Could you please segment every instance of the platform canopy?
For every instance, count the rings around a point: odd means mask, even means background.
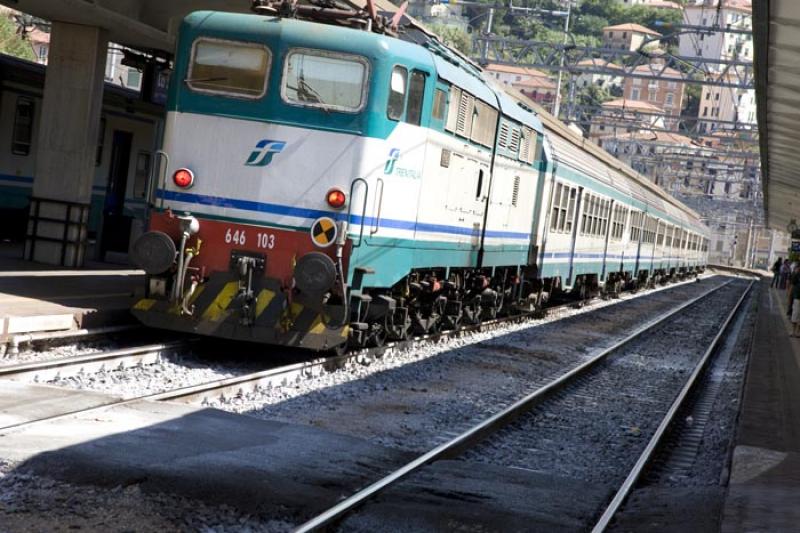
[[[100,27],[108,30],[110,41],[136,48],[162,50],[170,52],[174,49],[175,33],[183,17],[190,12],[200,10],[216,10],[247,13],[251,12],[252,0],[0,0],[0,4],[49,21],[58,21]],[[382,12],[394,12],[397,8],[387,0],[374,0],[378,10]],[[363,7],[366,0],[344,0],[355,7]]]
[[[800,0],[753,0],[756,85],[764,199],[768,226],[785,230],[793,220],[800,226]]]

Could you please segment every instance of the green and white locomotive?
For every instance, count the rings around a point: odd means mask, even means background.
[[[423,32],[393,37],[392,24],[373,13],[285,3],[273,6],[259,3],[259,13],[250,15],[206,11],[189,14],[181,27],[169,101],[159,176],[152,186],[150,228],[134,245],[134,258],[148,273],[147,294],[133,310],[146,325],[219,337],[324,350],[369,345],[533,309],[555,291],[596,289],[693,271],[705,263],[706,230],[692,211],[557,124],[551,118],[537,115],[487,79],[478,66]]]

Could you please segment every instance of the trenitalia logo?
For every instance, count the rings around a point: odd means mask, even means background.
[[[394,171],[395,163],[399,158],[400,154],[400,150],[397,148],[392,148],[389,153],[384,169],[384,174],[389,175]]]
[[[284,141],[278,141],[265,139],[258,142],[245,163],[246,166],[264,167],[271,163],[274,156],[282,151],[286,144]]]

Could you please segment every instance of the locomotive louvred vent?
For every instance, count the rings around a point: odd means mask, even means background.
[[[509,150],[513,153],[517,154],[519,150],[520,140],[520,133],[518,129],[514,128],[511,132],[511,137],[509,145]]]
[[[448,108],[447,121],[445,128],[448,131],[455,133],[457,126],[459,110],[461,99],[461,91],[458,87],[452,86],[450,92]]]
[[[508,147],[509,127],[507,123],[503,122],[500,129],[498,143],[499,147],[504,148],[504,149]]]
[[[519,153],[519,159],[522,161],[527,162],[528,160],[530,144],[530,130],[526,128],[523,128],[521,143]]]
[[[535,158],[536,134],[532,129],[525,127],[522,134],[522,142],[520,150],[520,159],[525,162],[531,164],[534,162]]]
[[[472,125],[472,117],[474,110],[474,97],[465,92],[462,91],[461,96],[456,127],[456,133],[464,136],[468,138],[470,137]]]
[[[520,176],[515,176],[514,178],[512,194],[512,198],[511,200],[512,206],[516,207],[518,202],[519,191],[520,185]]]

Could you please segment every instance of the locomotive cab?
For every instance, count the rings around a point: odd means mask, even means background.
[[[133,313],[147,325],[243,340],[299,346],[317,350],[337,348],[348,339],[347,284],[351,241],[347,221],[366,191],[364,152],[369,121],[374,55],[366,39],[359,45],[337,37],[337,32],[360,33],[326,26],[308,33],[308,23],[257,16],[241,17],[223,13],[196,13],[187,17],[182,27],[171,88],[158,179],[154,180],[149,230],[132,246],[133,259],[148,273],[147,296],[135,305]]]

